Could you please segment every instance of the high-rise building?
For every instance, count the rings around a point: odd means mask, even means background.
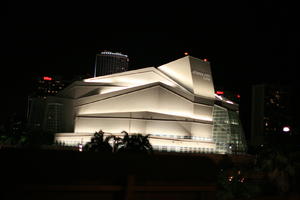
[[[94,73],[94,77],[112,74],[126,71],[128,70],[128,66],[129,60],[128,56],[120,53],[116,53],[108,51],[103,51],[97,54],[96,53],[95,66]]]
[[[33,93],[31,96],[47,99],[47,96],[51,96],[55,95],[61,90],[64,88],[65,84],[60,77],[54,76],[56,77],[43,76],[42,77],[38,77],[35,86],[36,84],[36,89],[35,87]]]
[[[62,80],[62,78],[58,76],[41,76],[36,79],[32,93],[28,96],[27,109],[27,126],[33,129],[43,129],[49,131],[55,132],[60,130],[59,122],[56,120],[56,116],[60,115],[59,105],[56,103],[50,103],[46,101],[49,97],[54,96],[61,90],[65,88],[66,82]]]
[[[262,84],[260,85],[254,85],[252,88],[252,103],[251,126],[251,143],[256,146],[261,145],[268,142],[273,139],[277,136],[290,135],[292,134],[294,129],[293,124],[292,98],[291,93],[292,95],[291,87],[279,85]]]

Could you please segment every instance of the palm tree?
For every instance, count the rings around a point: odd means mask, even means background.
[[[95,132],[94,136],[92,137],[90,142],[86,143],[85,147],[84,145],[84,149],[85,151],[102,152],[112,152],[113,148],[112,147],[109,143],[109,141],[114,137],[112,136],[107,136],[104,140],[104,133],[101,129],[99,132]]]
[[[116,151],[119,152],[127,152],[146,153],[151,153],[153,152],[153,148],[149,141],[148,137],[151,135],[147,134],[149,135],[136,134],[130,135],[125,131],[121,131],[124,135],[124,137],[116,143]]]

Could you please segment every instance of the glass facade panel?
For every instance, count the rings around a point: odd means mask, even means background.
[[[228,110],[225,108],[216,105],[214,106],[213,117],[213,138],[216,143],[216,152],[224,154],[225,153],[242,153],[246,151],[246,147],[244,135],[242,127],[239,118],[238,112],[234,111]]]
[[[236,153],[242,153],[246,151],[246,146],[244,134],[243,129],[240,122],[238,113],[235,111],[228,111],[230,124],[231,134],[231,139],[230,143],[231,147],[231,150]]]
[[[227,109],[215,105],[213,111],[213,138],[216,143],[216,152],[221,153],[227,153],[228,151],[228,144],[230,141],[230,131],[229,118],[228,114]]]

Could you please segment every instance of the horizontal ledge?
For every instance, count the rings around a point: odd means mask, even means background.
[[[82,115],[75,116],[78,118],[86,118],[111,119],[121,119],[136,120],[155,121],[161,121],[176,122],[189,123],[187,122],[202,124],[208,124],[212,125],[213,124],[213,120],[208,120],[193,118],[189,118],[181,116],[175,115],[166,115],[165,113],[165,116],[174,117],[174,119],[168,118],[162,118],[144,117],[132,117],[114,116],[108,116],[110,115],[105,116],[105,114],[102,114],[103,116]],[[183,118],[181,119],[175,119],[177,118]],[[160,112],[159,114],[161,114]]]

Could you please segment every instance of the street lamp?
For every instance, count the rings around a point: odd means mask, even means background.
[[[290,132],[290,127],[288,126],[284,126],[282,130],[284,130],[282,131],[286,133]]]

